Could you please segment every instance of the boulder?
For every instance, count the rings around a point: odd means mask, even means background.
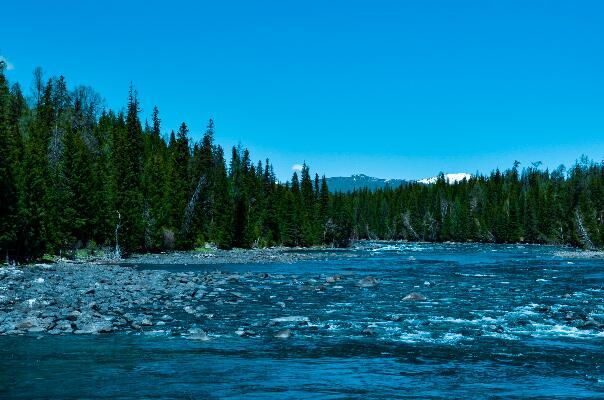
[[[32,333],[37,333],[46,331],[48,329],[53,327],[53,322],[52,318],[41,319],[34,317],[28,317],[18,322],[15,326],[16,329],[23,330]]]
[[[288,329],[284,329],[277,332],[273,335],[276,338],[283,339],[287,339],[291,337],[291,331]]]
[[[207,341],[211,340],[211,339],[203,329],[195,328],[190,328],[188,332],[187,339],[191,340],[202,341]]]
[[[67,314],[66,319],[70,321],[75,321],[80,318],[81,312],[77,310],[74,310]]]
[[[371,326],[366,326],[361,332],[361,334],[368,336],[372,336],[375,335],[375,328]]]
[[[359,287],[364,288],[374,287],[378,285],[378,280],[372,276],[368,276],[359,280],[357,284]]]
[[[94,334],[109,333],[113,331],[113,324],[109,321],[93,321],[77,327],[80,328],[73,333],[78,334]]]
[[[425,301],[427,300],[426,297],[421,294],[416,292],[411,292],[413,293],[410,293],[403,298],[403,301]]]

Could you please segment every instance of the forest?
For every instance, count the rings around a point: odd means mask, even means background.
[[[0,254],[8,261],[28,262],[49,255],[71,256],[80,250],[110,249],[118,255],[196,248],[211,243],[224,249],[276,246],[325,246],[346,247],[354,239],[558,244],[598,249],[604,245],[604,164],[583,158],[568,170],[562,166],[550,172],[537,163],[521,170],[518,162],[505,171],[494,170],[488,177],[479,175],[451,185],[442,177],[434,184],[410,183],[395,189],[357,190],[351,193],[330,193],[324,176],[312,175],[307,164],[286,183],[278,182],[269,160],[254,162],[248,150],[237,145],[226,156],[223,148],[215,143],[215,122],[210,119],[200,141],[193,141],[186,123],[167,133],[156,106],[149,121],[141,121],[136,89],[129,87],[126,109],[116,111],[105,108],[101,95],[85,85],[69,89],[64,76],[44,78],[41,68],[34,71],[30,94],[25,95],[18,83],[8,83],[0,61]]]

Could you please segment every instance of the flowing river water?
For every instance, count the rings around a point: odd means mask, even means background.
[[[136,264],[136,270],[173,275],[186,271],[190,276],[217,269],[240,277],[213,288],[200,302],[204,312],[173,314],[173,321],[130,331],[95,335],[51,334],[0,335],[0,398],[287,398],[494,398],[532,397],[553,398],[604,398],[604,260],[563,257],[556,253],[561,249],[547,246],[456,244],[400,244],[368,242],[344,251],[313,250],[313,259],[292,263],[268,263],[212,265]],[[204,333],[203,340],[194,340],[196,330]]]

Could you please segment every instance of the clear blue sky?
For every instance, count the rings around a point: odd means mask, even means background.
[[[92,86],[105,97],[110,108],[124,107],[130,79],[137,86],[145,116],[157,104],[165,130],[176,129],[183,119],[190,127],[194,138],[199,139],[209,117],[215,118],[218,142],[228,148],[239,141],[250,149],[254,159],[270,157],[281,180],[290,177],[292,165],[306,161],[313,171],[332,176],[360,173],[387,178],[424,178],[441,172],[488,172],[496,167],[508,168],[516,158],[524,165],[540,160],[547,166],[570,165],[583,153],[596,160],[604,159],[604,2],[600,1],[246,1],[172,2],[85,1],[7,2],[1,6],[0,52],[12,65],[7,77],[28,87],[33,69],[41,65],[48,76],[63,74],[70,85],[83,84]]]

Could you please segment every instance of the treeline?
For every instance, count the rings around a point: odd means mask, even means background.
[[[356,191],[346,197],[347,212],[352,220],[355,237],[361,239],[386,239],[420,241],[436,241],[518,243],[564,244],[589,248],[602,247],[604,242],[604,165],[583,159],[567,172],[562,165],[553,171],[541,170],[535,165],[520,171],[518,162],[510,169],[503,172],[496,170],[488,176],[480,176],[452,184],[447,183],[442,175],[434,185],[412,184],[394,190]]]
[[[63,76],[44,80],[40,69],[35,70],[32,94],[26,99],[18,84],[9,85],[0,65],[0,253],[9,259],[32,260],[47,254],[64,254],[78,249],[103,247],[120,250],[122,254],[191,248],[211,242],[222,248],[281,245],[290,246],[307,246],[324,243],[345,245],[350,238],[349,221],[343,221],[343,196],[330,196],[324,179],[312,178],[306,164],[298,177],[296,172],[290,183],[278,184],[270,161],[253,163],[248,150],[237,147],[232,149],[228,166],[222,148],[214,143],[214,124],[211,119],[201,140],[193,143],[185,123],[164,138],[158,109],[154,107],[151,121],[141,124],[136,91],[131,86],[126,109],[120,112],[102,109],[101,97],[89,87],[78,87],[70,91]]]
[[[214,142],[214,122],[210,120],[201,141],[193,142],[185,123],[164,138],[159,111],[154,107],[150,121],[141,124],[136,91],[131,86],[126,110],[118,112],[105,109],[100,96],[91,88],[82,86],[69,90],[63,77],[44,79],[40,69],[35,70],[31,93],[26,99],[18,83],[9,85],[4,74],[4,64],[0,63],[0,254],[11,260],[34,260],[45,254],[64,254],[84,248],[93,249],[101,247],[119,250],[122,254],[192,248],[211,242],[222,248],[282,245],[291,246],[331,245],[345,247],[351,239],[379,239],[425,241],[471,241],[509,243],[521,242],[567,244],[591,248],[604,246],[604,168],[602,164],[582,161],[568,171],[561,167],[552,172],[534,166],[520,171],[517,163],[509,170],[450,184],[441,177],[434,185],[410,184],[394,189],[355,191],[351,193],[329,193],[325,177],[312,176],[307,165],[286,184],[278,183],[269,160],[254,163],[246,149],[234,146],[227,158],[223,149]]]

